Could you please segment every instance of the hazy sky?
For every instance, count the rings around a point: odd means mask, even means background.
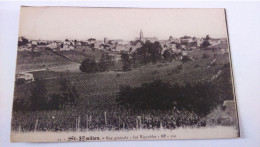
[[[227,37],[227,33],[226,26],[224,9],[146,9],[124,8],[94,8],[72,7],[22,7],[20,17],[20,27],[19,36],[24,36],[30,39],[42,39],[46,40],[61,39],[71,39],[86,40],[91,37],[101,40],[105,37],[112,39],[117,39],[132,40],[139,35],[140,30],[142,29],[144,37],[158,37],[158,39],[167,39],[171,36],[176,37],[180,37],[186,35],[200,37],[204,37],[208,34],[212,37],[220,38],[221,37]]]

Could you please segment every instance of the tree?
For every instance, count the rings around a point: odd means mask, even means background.
[[[28,39],[24,37],[20,37],[18,42],[18,46],[22,46],[27,44],[28,42],[29,44],[29,40]]]
[[[163,52],[163,56],[166,61],[172,61],[172,57],[171,53],[169,49],[168,49]]]
[[[86,58],[87,59],[83,60],[80,66],[80,70],[83,72],[91,73],[95,72],[99,71],[97,72],[102,72],[106,71],[109,67],[109,66],[113,66],[114,64],[114,60],[113,62],[112,57],[107,54],[102,54],[102,55],[99,61],[97,63],[95,60]]]
[[[64,44],[63,46],[63,43],[61,43],[60,48],[63,48]]]
[[[137,49],[136,51],[137,53],[136,54],[136,58],[141,64],[145,64],[149,63],[149,61],[148,48],[146,46],[142,46],[142,47]]]
[[[127,53],[123,53],[121,54],[122,64],[123,62],[122,70],[125,71],[130,71],[132,68],[132,64],[130,60],[129,55]]]
[[[200,47],[203,48],[205,48],[211,45],[210,41],[209,43],[210,37],[208,34],[205,39],[201,45]]]
[[[144,45],[136,50],[137,54],[136,59],[138,59],[141,64],[146,64],[150,62],[156,63],[157,62],[161,60],[162,58],[161,56],[162,48],[159,42],[157,41],[153,43],[148,40],[143,44]]]
[[[78,41],[75,39],[74,41],[74,45],[76,45]]]
[[[97,71],[97,64],[95,60],[86,58],[87,59],[83,60],[80,66],[80,70],[83,72],[92,73]]]
[[[203,42],[200,47],[203,48],[205,48],[211,45],[212,44],[208,41],[210,40],[207,40],[203,41]]]
[[[96,39],[94,38],[89,38],[88,41],[96,41]]]
[[[210,40],[210,36],[208,34],[205,39],[206,40]]]
[[[98,71],[101,71],[102,72],[107,70],[110,65],[111,67],[114,63],[112,60],[111,56],[110,56],[107,54],[102,54],[102,55],[99,61],[98,66]]]
[[[158,41],[157,41],[153,43],[151,54],[152,60],[153,63],[157,63],[156,62],[161,60],[162,58],[161,59],[162,49],[163,51],[162,47]]]
[[[131,46],[129,49],[129,52],[133,52],[131,51],[133,50]]]

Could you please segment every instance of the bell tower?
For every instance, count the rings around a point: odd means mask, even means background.
[[[140,41],[143,41],[143,33],[141,28],[140,33]]]

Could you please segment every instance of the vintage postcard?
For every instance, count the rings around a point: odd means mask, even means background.
[[[13,104],[11,131],[11,142],[54,142],[140,140],[202,139],[221,138],[235,138],[240,136],[230,54],[226,21],[225,9],[152,9],[130,8],[95,8],[73,7],[21,7],[20,22]]]

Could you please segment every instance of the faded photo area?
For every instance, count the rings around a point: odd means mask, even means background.
[[[94,8],[72,7],[21,7],[17,57],[11,129],[11,142],[54,142],[87,141],[145,140],[232,138],[239,137],[239,129],[233,80],[229,46],[226,23],[225,9],[149,9],[127,8]]]

